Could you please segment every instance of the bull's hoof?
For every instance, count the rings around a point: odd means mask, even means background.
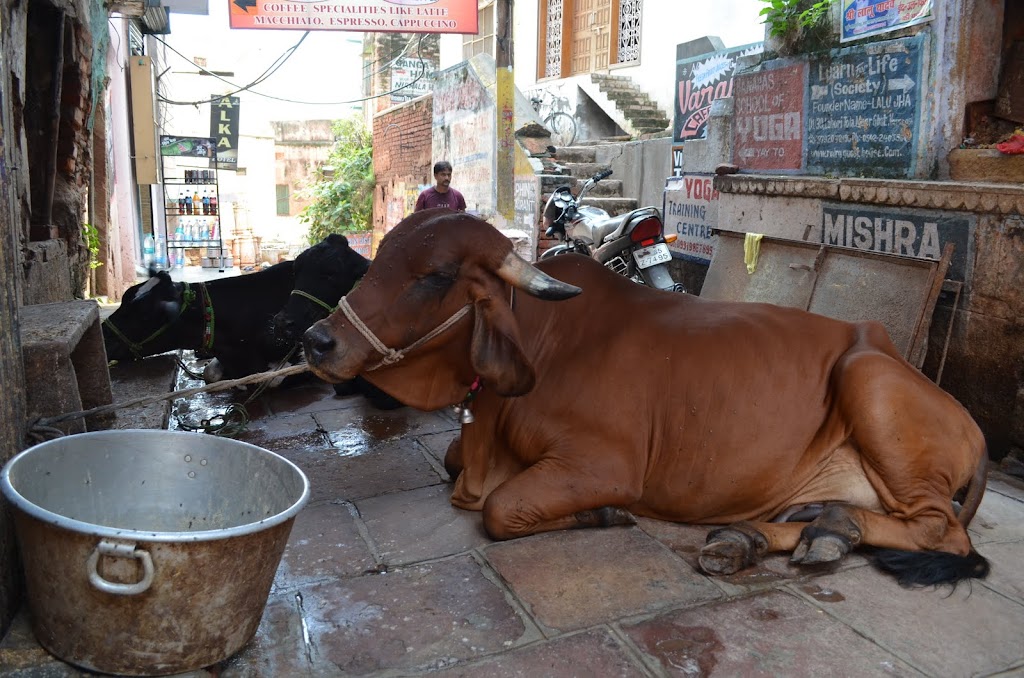
[[[839,561],[851,551],[853,546],[850,540],[844,536],[833,532],[820,532],[808,534],[808,530],[805,530],[790,560],[791,564],[810,565],[815,565],[831,563]]]
[[[753,564],[755,560],[751,549],[742,543],[726,541],[721,541],[705,545],[701,550],[699,558],[699,565],[704,572],[713,575],[726,575],[733,574]]]
[[[708,534],[706,545],[700,550],[699,565],[706,573],[714,575],[724,575],[733,574],[756,563],[761,555],[767,551],[767,542],[764,536],[754,528],[741,524],[737,524],[729,527],[715,530]]]
[[[809,565],[833,563],[840,560],[860,543],[862,535],[856,523],[851,517],[846,506],[839,504],[830,504],[825,507],[820,516],[802,530],[798,544],[791,558],[791,563]]]

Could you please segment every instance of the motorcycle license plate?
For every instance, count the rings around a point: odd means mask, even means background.
[[[633,256],[639,268],[645,269],[655,265],[671,261],[671,254],[667,245],[663,243],[659,243],[654,245],[637,250],[633,252]]]

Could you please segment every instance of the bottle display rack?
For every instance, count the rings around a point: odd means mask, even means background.
[[[217,161],[213,138],[169,137],[161,137],[161,153],[164,223],[163,233],[157,235],[155,258],[160,259],[161,239],[166,257],[156,265],[172,269],[198,264],[206,268],[217,268],[221,271],[230,266],[229,257],[225,252],[221,225],[220,202]]]

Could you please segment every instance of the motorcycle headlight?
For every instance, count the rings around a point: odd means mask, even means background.
[[[563,186],[556,189],[549,198],[545,206],[543,214],[543,218],[545,226],[561,219],[564,215],[566,207],[572,204],[573,200],[569,187]]]

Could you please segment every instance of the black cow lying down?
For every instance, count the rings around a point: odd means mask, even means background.
[[[351,248],[343,235],[331,234],[316,247],[310,248],[299,254],[295,261],[295,286],[286,302],[274,317],[274,329],[289,345],[300,341],[305,331],[315,322],[330,315],[336,308],[337,301],[351,291],[369,268],[370,261]],[[377,409],[392,409],[403,406],[401,402],[393,398],[358,375],[350,381],[334,384],[335,393],[342,396],[363,393]]]
[[[203,373],[207,382],[239,378],[268,369],[268,364],[279,363],[290,351],[292,345],[272,331],[271,319],[287,300],[294,285],[294,261],[285,261],[264,270],[243,276],[222,278],[203,283],[174,282],[168,272],[158,272],[145,282],[129,288],[124,294],[120,307],[103,322],[103,334],[108,360],[133,360],[177,349],[190,349],[214,358]]]
[[[293,326],[287,331],[280,330],[274,322],[275,316],[290,299],[305,299],[319,292],[318,288],[306,293],[302,285],[322,276],[344,291],[334,299],[349,291],[366,270],[368,262],[350,247],[343,236],[334,235],[300,253],[296,260],[283,262],[264,270],[242,276],[222,278],[203,283],[176,282],[165,272],[155,273],[150,279],[126,290],[120,307],[102,325],[108,360],[133,360],[178,349],[189,349],[214,358],[204,370],[203,379],[209,383],[225,379],[235,379],[274,368],[289,354],[304,330],[318,318],[312,317],[305,326]],[[389,409],[402,405],[361,379],[334,385],[338,395],[365,394],[377,408]],[[297,351],[294,359],[301,358],[301,351]]]

